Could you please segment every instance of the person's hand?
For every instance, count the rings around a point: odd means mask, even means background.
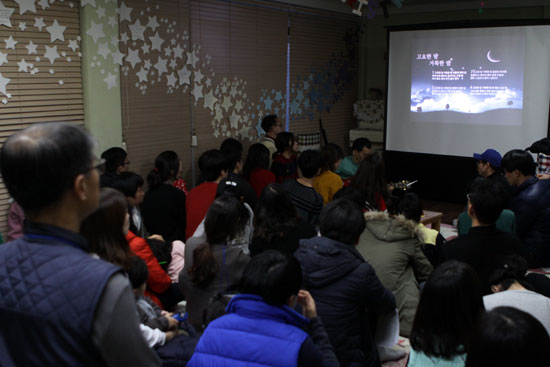
[[[303,314],[303,315],[309,319],[311,319],[317,317],[316,307],[315,302],[313,298],[309,292],[305,290],[299,290],[298,295],[297,302],[302,306]]]
[[[161,316],[168,316],[166,315],[170,316],[173,314],[167,311],[163,310],[161,312]]]
[[[165,343],[170,341],[171,340],[178,334],[178,330],[177,329],[175,330],[166,331],[165,334],[166,340],[165,338]]]
[[[165,241],[162,235],[158,234],[153,234],[148,237],[148,239],[156,240],[165,242]]]
[[[168,320],[169,326],[168,328],[171,330],[173,329],[177,329],[179,324],[179,321],[171,316],[172,315],[165,315],[164,317]]]
[[[541,180],[550,179],[550,174],[537,174],[537,177]]]

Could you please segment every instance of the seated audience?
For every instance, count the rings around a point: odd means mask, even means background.
[[[527,263],[525,259],[516,255],[507,257],[502,260],[499,268],[493,271],[490,278],[490,283],[493,294],[487,295],[483,297],[485,308],[490,310],[500,306],[506,306],[513,307],[528,313],[540,321],[550,335],[550,299],[540,294],[533,292],[534,288],[528,282],[526,277],[527,269]]]
[[[218,150],[212,150],[205,151],[199,158],[199,167],[202,177],[205,181],[191,190],[189,193],[186,204],[187,214],[187,221],[186,234],[185,238],[191,237],[200,223],[204,218],[210,206],[215,198],[219,182],[227,176],[227,162],[223,154]]]
[[[243,177],[248,181],[255,191],[258,199],[264,188],[269,184],[275,182],[275,176],[272,172],[268,170],[269,166],[269,151],[263,144],[257,143],[250,146],[244,166],[243,171]]]
[[[275,144],[277,148],[277,152],[275,153],[271,167],[271,171],[276,175],[276,182],[281,183],[289,179],[294,179],[298,178],[297,154],[299,153],[298,142],[293,134],[289,132],[280,132],[275,139]]]
[[[150,233],[158,234],[162,236],[164,240],[170,242],[178,240],[184,241],[186,230],[186,194],[173,186],[174,180],[180,175],[181,167],[181,163],[177,155],[174,151],[163,151],[155,160],[154,169],[147,175],[148,189],[143,200],[142,207],[142,215],[145,226]]]
[[[466,367],[485,367],[489,366],[508,367],[526,366],[533,367],[545,367],[550,365],[550,338],[543,326],[538,320],[526,312],[510,307],[498,307],[484,314],[479,322],[471,341],[471,345],[466,362]]]
[[[384,211],[387,209],[387,202],[390,196],[385,177],[385,165],[381,153],[377,152],[374,152],[363,159],[355,174],[351,179],[350,186],[360,192],[365,203],[365,210]]]
[[[300,289],[302,282],[302,273],[299,262],[292,256],[284,255],[276,251],[266,251],[250,261],[244,271],[238,294],[231,299],[227,307],[227,313],[209,324],[199,342],[188,366],[332,366],[339,365],[323,325],[317,314],[315,301],[307,291]],[[297,302],[301,305],[302,315],[293,309]]]
[[[260,142],[262,144],[268,149],[269,153],[269,164],[267,169],[270,169],[273,157],[277,150],[275,143],[276,136],[282,131],[282,125],[279,121],[278,116],[274,114],[265,116],[262,120],[261,126],[265,133]]]
[[[8,215],[7,223],[8,225],[7,242],[14,240],[23,236],[23,232],[25,216],[23,210],[19,204],[15,200],[11,203]]]
[[[505,232],[516,233],[516,225],[515,216],[514,212],[508,209],[503,209],[495,223],[495,227],[500,230]],[[457,226],[457,232],[458,236],[462,236],[468,234],[472,226],[471,219],[468,214],[467,211],[463,211],[458,217]]]
[[[144,182],[141,176],[133,172],[122,172],[117,178],[113,180],[111,187],[121,192],[126,197],[128,205],[128,212],[130,216],[130,230],[136,235],[144,238],[147,237],[147,232],[143,223],[143,219],[140,210],[140,206],[143,202],[144,196],[143,186]]]
[[[433,270],[431,263],[423,253],[418,234],[418,222],[408,219],[403,215],[390,216],[386,213],[378,212],[365,212],[366,227],[361,236],[357,245],[357,250],[374,269],[384,287],[390,290],[395,297],[399,315],[400,335],[409,337],[420,295],[419,284],[427,279]]]
[[[329,143],[322,148],[321,153],[321,169],[320,174],[313,179],[313,187],[323,198],[323,203],[325,205],[332,201],[335,193],[343,187],[343,182],[340,176],[333,172],[338,169],[338,168],[341,163],[343,155],[342,149],[336,144]]]
[[[471,335],[478,320],[484,311],[480,285],[476,273],[469,265],[453,260],[442,264],[435,269],[424,285],[414,320],[410,340],[411,348],[408,367],[426,366],[441,367],[463,367],[468,352],[471,345]]]
[[[494,181],[483,178],[478,178],[473,182],[468,198],[467,210],[472,222],[472,227],[467,235],[457,237],[440,247],[440,262],[453,259],[469,264],[478,274],[483,294],[490,294],[489,282],[489,276],[498,267],[502,257],[516,253],[522,253],[522,245],[516,234],[501,231],[495,228],[495,223],[505,205],[505,189],[499,184]]]
[[[101,154],[101,158],[105,160],[104,172],[100,175],[100,187],[111,187],[113,180],[119,175],[123,172],[127,172],[130,162],[128,159],[126,151],[124,149],[117,147],[113,147],[108,149]]]
[[[238,140],[231,138],[227,138],[222,143],[220,147],[220,151],[226,159],[228,172],[227,177],[221,180],[218,186],[217,193],[219,195],[225,185],[226,181],[234,182],[239,186],[244,198],[244,200],[252,209],[256,207],[258,199],[257,194],[249,183],[241,176],[243,172],[243,165],[242,156],[243,146]]]
[[[539,180],[535,175],[536,165],[530,153],[520,150],[510,150],[503,158],[501,163],[504,170],[505,177],[513,188],[510,201],[510,209],[515,213],[516,221],[516,232],[528,253],[527,258],[530,267],[550,266],[550,180]]]
[[[505,188],[507,193],[510,191],[511,187],[502,173],[501,162],[502,158],[499,152],[493,149],[486,149],[482,154],[474,153],[473,157],[476,161],[477,172],[479,176],[492,180],[494,180],[500,184]]]
[[[241,234],[248,220],[248,213],[240,201],[236,198],[228,195],[224,195],[213,202],[208,211],[204,225],[207,243],[198,244],[191,239],[187,242],[184,268],[181,272],[179,284],[187,301],[186,309],[189,315],[189,322],[199,333],[207,323],[209,302],[212,297],[225,292],[235,291],[236,287],[240,281],[243,271],[250,258],[239,248],[227,246],[227,242]]]
[[[318,314],[323,321],[341,366],[380,366],[380,361],[376,345],[371,334],[369,319],[374,315],[393,313],[396,307],[395,299],[391,292],[383,286],[371,265],[366,262],[355,247],[365,227],[365,220],[359,206],[349,200],[342,199],[331,202],[323,208],[319,226],[321,236],[302,240],[294,256],[300,261],[304,274],[304,286],[312,295],[316,302]]]
[[[337,174],[340,175],[343,180],[349,179],[355,175],[361,163],[371,151],[372,145],[368,138],[358,138],[353,142],[352,149],[352,155],[344,158],[336,171]]]
[[[93,155],[94,141],[84,130],[74,124],[60,123],[47,123],[33,125],[9,137],[0,152],[0,167],[3,180],[9,193],[23,209],[27,221],[24,231],[24,236],[0,247],[0,280],[3,285],[0,300],[0,364],[4,366],[86,366],[90,365],[129,366],[140,365],[161,366],[157,356],[151,351],[140,333],[134,298],[127,279],[120,268],[89,255],[90,248],[86,240],[78,234],[81,221],[98,207],[99,193],[99,166]]]
[[[296,209],[298,216],[302,219],[313,225],[317,225],[319,220],[319,215],[323,206],[323,198],[313,187],[313,179],[319,173],[320,167],[320,152],[312,150],[305,150],[300,156],[298,160],[298,164],[300,171],[300,178],[293,180],[288,180],[283,183],[283,187],[288,193]]]
[[[310,238],[316,236],[315,228],[310,224],[297,216],[296,209],[288,194],[280,184],[270,184],[264,189],[259,201],[254,218],[254,231],[250,248],[251,256],[254,256],[266,250],[272,249],[277,250],[285,254],[292,255],[298,247],[300,239]]]

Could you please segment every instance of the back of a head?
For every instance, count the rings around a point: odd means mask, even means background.
[[[287,303],[289,297],[298,293],[302,282],[302,272],[300,264],[296,258],[292,256],[286,255],[274,250],[268,250],[252,258],[245,268],[241,281],[239,289],[240,293],[254,294],[262,297],[266,303],[277,306],[280,306]]]
[[[278,116],[274,114],[270,114],[272,115],[268,115],[263,118],[261,124],[262,129],[264,130],[266,134],[271,130],[272,126],[276,124],[277,122]]]
[[[34,125],[11,136],[3,145],[0,161],[0,168],[4,182],[9,193],[27,214],[44,209],[60,201],[64,194],[72,188],[76,177],[91,170],[93,162],[93,151],[94,144],[92,138],[80,127],[65,123],[45,123]]]
[[[372,148],[372,144],[368,138],[360,137],[362,138],[355,139],[352,146],[352,150],[361,151],[366,147],[366,148],[370,149]]]
[[[532,286],[526,281],[526,275],[529,267],[526,259],[518,255],[507,255],[498,260],[498,267],[489,275],[489,285],[497,287],[499,291],[506,291],[513,283],[518,282],[525,288],[532,289]]]
[[[502,159],[501,166],[504,170],[504,171],[511,172],[517,169],[525,176],[531,176],[535,175],[536,171],[536,164],[532,156],[529,152],[523,150],[515,149],[506,153]]]
[[[257,205],[255,209],[254,222],[254,237],[263,239],[268,242],[275,236],[284,236],[292,228],[297,225],[297,216],[296,209],[289,195],[281,185],[273,182],[265,187],[260,197]]]
[[[122,173],[113,180],[111,187],[119,191],[126,197],[134,197],[139,187],[143,187],[144,181],[142,177],[138,173],[128,171]]]
[[[470,188],[469,199],[474,211],[475,216],[479,222],[485,225],[490,225],[495,224],[501,213],[505,209],[508,195],[506,189],[497,181],[480,177],[475,179]]]
[[[440,264],[431,274],[422,291],[414,321],[410,339],[412,347],[416,350],[420,350],[430,356],[449,358],[468,350],[471,334],[478,318],[484,310],[481,288],[476,272],[467,264],[453,260]]]
[[[275,140],[275,145],[278,153],[282,153],[293,146],[295,139],[294,134],[290,132],[279,132]]]
[[[133,289],[139,289],[142,285],[146,283],[149,273],[146,263],[142,259],[137,256],[131,256],[129,258],[127,270],[128,277]]]
[[[237,140],[233,138],[226,138],[220,146],[220,151],[226,159],[226,167],[230,173],[235,169],[238,162],[241,161],[243,148],[242,143]]]
[[[108,149],[101,154],[101,158],[105,160],[105,171],[109,173],[116,173],[118,167],[123,166],[125,162],[127,156],[127,152],[123,149],[119,147],[113,147]]]
[[[333,197],[333,200],[342,199],[346,199],[351,201],[357,204],[360,208],[364,208],[365,202],[363,196],[359,191],[354,188],[350,186],[345,186],[335,193]]]
[[[227,163],[226,159],[222,153],[218,149],[213,149],[202,153],[199,159],[199,168],[201,172],[202,177],[205,181],[210,182],[216,181],[220,176],[224,170],[227,170]]]
[[[375,196],[380,195],[386,200],[389,196],[387,188],[385,174],[385,165],[381,152],[375,152],[368,155],[360,164],[358,169],[355,174],[351,179],[350,186],[358,190],[373,207],[375,204]]]
[[[319,151],[313,150],[307,150],[302,153],[298,159],[298,166],[303,176],[304,177],[309,179],[314,177],[320,169],[321,165],[321,156]]]
[[[206,214],[204,226],[208,243],[212,245],[217,244],[222,244],[237,237],[243,230],[249,219],[249,215],[248,211],[242,202],[232,195],[223,195],[214,200]]]
[[[510,307],[497,307],[483,315],[472,337],[472,341],[466,361],[465,367],[484,367],[488,366],[509,367],[527,366],[532,367],[545,367],[550,366],[550,338],[544,326],[533,316],[523,311]]]
[[[322,171],[330,171],[334,170],[336,163],[344,157],[343,151],[341,147],[337,145],[332,143],[327,143],[321,150],[321,165]]]
[[[248,180],[252,171],[256,169],[269,169],[269,150],[263,144],[259,143],[255,143],[250,146],[248,152],[243,168],[243,177]]]
[[[331,202],[325,206],[321,212],[320,218],[319,229],[322,236],[350,245],[355,245],[364,229],[365,229],[365,220],[360,207],[355,203],[349,200],[343,199],[339,199]]]
[[[410,193],[405,194],[402,199],[398,201],[397,210],[398,214],[403,214],[406,218],[418,223],[420,221],[423,211],[422,204],[418,195],[414,193],[408,192]]]
[[[172,151],[164,151],[156,157],[153,170],[148,174],[147,179],[149,190],[153,189],[170,179],[175,179],[179,171],[180,163],[179,157],[176,152]]]

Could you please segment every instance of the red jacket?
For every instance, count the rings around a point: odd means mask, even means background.
[[[147,281],[147,288],[156,293],[160,294],[166,291],[171,286],[171,280],[169,276],[162,268],[145,239],[137,236],[129,230],[126,237],[131,250],[146,263],[149,273]],[[156,303],[161,304],[156,297],[150,293],[146,295],[151,297]]]

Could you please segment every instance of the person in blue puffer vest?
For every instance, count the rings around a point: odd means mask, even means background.
[[[202,336],[188,365],[189,367],[206,366],[222,367],[227,366],[237,367],[242,366],[340,366],[321,321],[317,316],[315,302],[308,291],[300,290],[302,279],[301,267],[297,259],[273,250],[268,250],[251,259],[245,270],[240,286],[240,293],[231,299],[226,309],[227,314],[211,322]],[[297,303],[301,306],[302,314],[292,309]]]

